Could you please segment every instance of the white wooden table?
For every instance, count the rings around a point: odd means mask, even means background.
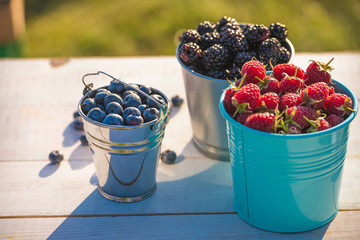
[[[81,77],[86,73],[102,70],[128,82],[141,83],[160,89],[169,97],[178,94],[185,99],[185,94],[180,67],[175,57],[163,57],[95,58],[49,59],[0,59],[0,239],[208,239],[360,239],[360,117],[356,118],[352,123],[340,194],[340,210],[334,220],[328,224],[315,230],[296,234],[281,234],[264,231],[250,226],[238,217],[233,207],[233,190],[229,163],[210,159],[198,152],[191,139],[192,135],[189,115],[186,103],[178,110],[173,111],[165,133],[162,149],[174,149],[180,157],[180,161],[172,166],[159,162],[157,177],[158,184],[156,193],[148,199],[134,203],[117,203],[107,200],[100,195],[97,189],[97,179],[88,146],[81,146],[79,139],[83,132],[75,130],[71,124],[83,88]],[[352,89],[360,97],[360,53],[297,53],[294,63],[305,69],[309,59],[326,60],[335,57],[332,65],[336,68],[331,76]],[[52,150],[63,150],[66,159],[58,165],[49,164],[48,155]],[[104,80],[94,85],[101,86],[108,84],[108,79]]]

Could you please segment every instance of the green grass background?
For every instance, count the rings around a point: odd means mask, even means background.
[[[286,24],[289,32],[289,38],[293,43],[297,52],[332,51],[360,51],[360,1],[356,0],[247,0],[227,0],[223,1],[209,0],[182,0],[178,1],[164,0],[53,0],[49,1],[37,0],[26,0],[26,33],[23,40],[22,55],[23,57],[85,56],[128,56],[151,55],[174,55],[178,36],[183,31],[187,29],[195,29],[200,22],[206,20],[216,22],[224,16],[234,17],[239,22],[248,22],[262,24],[268,26],[273,22],[280,22]]]

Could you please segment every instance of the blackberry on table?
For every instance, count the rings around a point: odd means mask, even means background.
[[[181,60],[188,65],[193,64],[197,65],[200,60],[202,53],[202,51],[199,45],[193,42],[188,42],[190,43],[186,43],[180,46],[179,51],[179,53],[178,53]]]
[[[212,69],[221,69],[225,67],[229,61],[230,60],[230,56],[229,51],[227,48],[220,44],[214,44],[214,45],[208,48],[207,50],[203,51],[202,58],[202,62],[205,68],[209,70]]]
[[[199,33],[196,30],[190,29],[186,31],[182,33],[182,34],[179,38],[180,44],[188,43],[189,42],[193,42],[198,43],[200,41],[201,37]]]
[[[209,47],[215,44],[221,43],[220,42],[220,34],[216,31],[212,31],[214,32],[209,32],[202,35],[201,34],[201,39],[199,43],[200,46],[202,50],[206,50]]]
[[[254,24],[245,32],[245,36],[249,43],[253,44],[257,44],[266,39],[270,36],[270,32],[268,28],[262,24]]]
[[[207,21],[203,21],[205,22],[201,22],[197,27],[197,29],[196,29],[199,34],[202,35],[206,33],[210,33],[214,31],[215,27],[215,24],[211,23],[213,22]]]
[[[277,23],[273,23],[269,26],[270,36],[271,37],[277,38],[280,42],[284,43],[288,35],[288,32],[286,26],[283,24],[276,22]]]

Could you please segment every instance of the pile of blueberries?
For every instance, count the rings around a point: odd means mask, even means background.
[[[114,78],[110,83],[108,87],[88,91],[87,96],[81,104],[81,110],[87,117],[97,122],[109,125],[138,125],[158,119],[160,108],[163,104],[167,104],[165,98],[158,94],[151,88],[144,85],[134,84],[126,84]],[[136,91],[135,89],[139,90],[141,91]]]

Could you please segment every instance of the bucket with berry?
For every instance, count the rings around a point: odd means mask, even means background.
[[[354,120],[358,110],[358,102],[353,92],[341,83],[331,79],[329,64],[316,61],[312,61],[305,71],[293,64],[281,64],[274,67],[273,72],[264,77],[259,77],[266,69],[259,71],[254,79],[247,75],[224,91],[220,100],[219,107],[227,126],[234,192],[234,206],[239,216],[245,221],[252,225],[266,230],[278,232],[297,232],[310,230],[321,226],[334,219],[339,207],[338,202],[342,172],[346,154],[350,123]],[[248,62],[249,68],[260,64]]]
[[[209,157],[221,160],[229,161],[229,155],[226,132],[226,126],[221,116],[218,106],[218,101],[223,90],[228,87],[228,80],[233,81],[241,78],[241,70],[244,63],[253,59],[257,59],[267,66],[268,70],[273,66],[283,63],[288,63],[292,62],[295,52],[293,45],[287,38],[288,32],[286,26],[280,23],[274,23],[267,27],[261,24],[249,24],[239,23],[236,19],[229,17],[223,17],[216,24],[209,21],[201,22],[196,29],[184,31],[179,38],[179,44],[176,51],[176,55],[181,67],[186,93],[187,102],[191,120],[193,136],[193,140],[197,148],[203,153]]]
[[[171,107],[169,99],[159,90],[139,84],[128,84],[104,72],[84,74],[83,81],[85,87],[83,96],[78,105],[78,111],[83,120],[85,133],[92,155],[98,180],[98,190],[105,198],[119,202],[132,202],[142,200],[152,195],[156,188],[156,171],[160,153],[160,149]],[[111,78],[110,84],[96,89],[92,89],[93,84],[84,83],[86,77],[99,75],[102,74]]]

